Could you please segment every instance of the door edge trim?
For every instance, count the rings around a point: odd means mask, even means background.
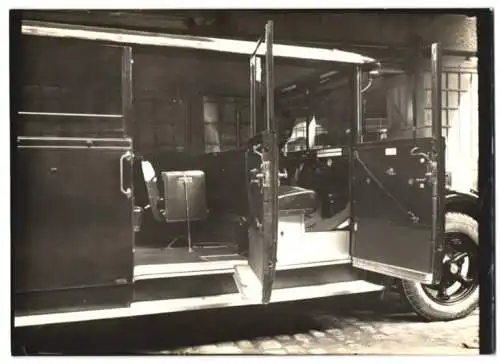
[[[360,258],[353,257],[352,262],[353,266],[359,268],[378,273],[403,279],[408,280],[418,281],[422,283],[430,284],[433,280],[433,274],[396,266],[373,261]]]

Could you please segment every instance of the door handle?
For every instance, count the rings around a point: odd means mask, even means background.
[[[283,172],[278,172],[278,178],[281,179],[286,179],[288,178],[288,174],[286,170]]]
[[[131,198],[132,194],[132,190],[129,186],[126,190],[124,187],[124,182],[123,184],[124,179],[123,174],[123,161],[125,160],[130,161],[132,158],[132,153],[129,151],[125,152],[120,158],[120,190],[127,198]]]

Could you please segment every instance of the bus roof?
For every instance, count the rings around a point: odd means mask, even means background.
[[[116,43],[171,47],[212,51],[248,55],[253,55],[257,42],[207,37],[169,34],[100,27],[62,24],[33,21],[23,21],[22,26],[22,34],[28,35],[52,37],[81,39]],[[335,49],[318,48],[276,44],[272,46],[274,57],[302,60],[309,60],[361,65],[365,64],[376,63],[376,60],[359,54]],[[266,47],[259,46],[255,54],[264,55]]]

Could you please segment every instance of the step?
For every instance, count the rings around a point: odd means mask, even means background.
[[[254,300],[259,301],[261,300],[262,292],[262,285],[258,278],[252,269],[248,264],[243,264],[234,266],[234,274],[233,276],[238,290],[244,299],[252,301]]]

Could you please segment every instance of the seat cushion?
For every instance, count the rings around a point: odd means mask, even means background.
[[[315,191],[295,186],[280,185],[279,188],[278,195],[279,211],[289,213],[293,212],[302,213],[313,213],[316,209],[316,195]]]

